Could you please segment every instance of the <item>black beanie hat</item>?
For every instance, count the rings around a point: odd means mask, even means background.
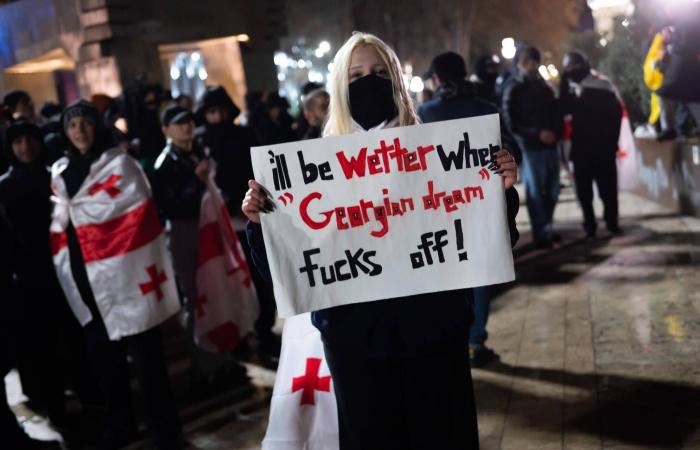
[[[4,96],[3,100],[3,104],[14,110],[19,102],[23,99],[32,99],[27,92],[22,90],[14,90],[9,92]]]
[[[24,120],[19,120],[14,122],[6,129],[5,136],[5,142],[10,145],[18,138],[25,135],[29,135],[35,137],[40,141],[42,140],[42,134],[40,128],[34,124],[28,121]]]
[[[95,106],[91,103],[83,99],[80,99],[67,107],[64,111],[61,118],[61,122],[64,130],[66,129],[70,120],[76,117],[84,117],[92,121],[97,125],[99,125],[99,115]]]
[[[19,120],[14,122],[6,129],[4,143],[6,154],[10,163],[14,164],[16,160],[12,151],[12,144],[14,141],[22,136],[31,136],[36,138],[43,148],[43,137],[40,128],[31,122],[24,120]]]

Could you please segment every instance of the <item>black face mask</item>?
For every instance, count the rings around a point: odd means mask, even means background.
[[[351,114],[353,119],[366,130],[374,127],[385,121],[391,120],[398,114],[393,95],[393,88],[391,80],[379,76],[375,74],[370,74],[356,80],[349,84],[349,97]]]

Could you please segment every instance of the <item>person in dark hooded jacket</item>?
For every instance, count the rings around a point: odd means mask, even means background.
[[[217,164],[217,171],[216,182],[223,192],[231,214],[236,215],[240,214],[238,204],[245,195],[247,188],[247,181],[252,174],[252,166],[250,154],[250,148],[259,144],[253,131],[249,128],[236,125],[233,121],[240,113],[239,109],[234,103],[223,86],[209,86],[199,98],[197,103],[196,116],[203,125],[197,129],[198,136],[202,139],[204,146],[209,148],[209,155]]]
[[[241,113],[222,86],[209,86],[197,101],[196,113],[203,125],[198,130],[198,134],[210,152],[209,157],[213,159],[217,165],[215,180],[222,192],[230,213],[234,219],[241,216],[239,204],[245,196],[247,189],[247,180],[253,177],[250,148],[259,144],[252,129],[235,125],[232,121]],[[256,331],[261,342],[260,348],[262,352],[276,358],[279,354],[279,339],[271,330],[275,323],[276,309],[271,290],[254,270],[253,278],[260,304],[260,315],[256,325]],[[252,261],[242,221],[234,220],[234,224],[248,261]]]
[[[47,378],[45,374],[61,367],[58,344],[70,327],[75,337],[78,325],[69,310],[54,271],[48,230],[51,218],[50,185],[50,175],[45,163],[45,151],[40,129],[31,122],[20,120],[11,125],[5,132],[5,152],[11,167],[0,179],[0,201],[11,229],[10,233],[16,250],[12,262],[12,269],[16,301],[11,303],[7,314],[13,317],[12,326],[15,339],[15,360],[25,395],[37,406],[47,406],[49,417],[56,427],[66,426],[66,415],[64,397],[64,381],[61,371]]]

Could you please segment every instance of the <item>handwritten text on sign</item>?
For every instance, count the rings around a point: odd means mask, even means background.
[[[271,192],[277,209],[273,213],[261,214],[263,230],[279,313],[283,317],[339,305],[507,282],[514,278],[502,178],[496,173],[495,154],[501,147],[498,115],[490,115],[463,119],[253,148],[251,152],[256,179]]]

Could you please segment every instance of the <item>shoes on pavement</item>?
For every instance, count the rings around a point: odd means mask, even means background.
[[[501,359],[496,352],[489,348],[483,345],[475,346],[477,345],[469,345],[469,358],[471,367],[482,367],[490,363]]]

